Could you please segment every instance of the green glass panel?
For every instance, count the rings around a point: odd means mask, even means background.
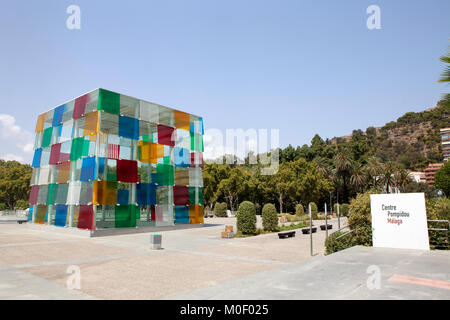
[[[199,204],[203,206],[204,204],[203,192],[203,188],[201,187],[198,188],[199,196]]]
[[[70,156],[70,160],[73,161],[80,159],[82,156],[86,156],[88,155],[89,147],[89,141],[84,139],[84,137],[73,138],[72,143]]]
[[[195,204],[195,194],[196,188],[194,187],[189,187],[189,204]]]
[[[174,185],[174,169],[172,165],[162,164],[157,164],[157,169],[156,167],[157,175],[157,181],[158,185]]]
[[[98,106],[98,110],[102,110],[106,112],[119,115],[120,113],[120,95],[117,93],[102,89],[100,89],[99,94]]]
[[[150,142],[150,138],[148,134],[144,135],[143,134],[143,138],[142,136],[144,142]]]
[[[170,156],[165,156],[163,159],[163,163],[167,165],[170,165]]]
[[[49,146],[51,142],[52,134],[53,127],[49,127],[43,131],[43,134],[42,147],[47,147]]]
[[[107,180],[110,181],[117,181],[117,177],[116,173],[107,173]]]
[[[200,134],[195,133],[191,133],[190,139],[191,141],[191,150],[194,151],[199,151],[203,152],[204,151],[203,140],[203,136]]]
[[[55,193],[57,186],[56,184],[49,184],[48,195],[47,201],[47,205],[54,204],[55,200]]]
[[[118,228],[123,228],[136,227],[136,218],[139,213],[139,207],[135,205],[123,205],[119,206],[115,206],[115,227]]]

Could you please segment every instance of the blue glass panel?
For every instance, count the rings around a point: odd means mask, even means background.
[[[42,148],[39,148],[35,150],[32,163],[32,167],[36,168],[41,166],[40,165],[40,164],[42,152]]]
[[[188,206],[175,206],[175,223],[189,223],[189,210]]]
[[[174,162],[176,166],[187,167],[191,166],[190,165],[190,150],[184,148],[174,147],[173,151],[174,153]]]
[[[156,203],[156,186],[155,184],[147,183],[140,183],[136,185],[137,195],[137,201],[139,205],[155,205]]]
[[[125,205],[129,204],[129,190],[125,189],[118,189],[117,192],[117,204]]]
[[[133,139],[137,140],[139,137],[139,120],[137,119],[123,116],[119,116],[119,136],[125,137],[126,138]]]
[[[55,221],[54,224],[56,226],[63,227],[66,225],[67,215],[67,205],[63,204],[57,204],[56,207]]]
[[[28,216],[27,219],[27,221],[32,221],[33,210],[33,206],[31,205],[30,204]]]
[[[82,159],[82,166],[81,170],[80,181],[89,181],[94,180],[95,168],[95,157],[88,157]]]
[[[62,118],[65,111],[66,106],[64,105],[62,105],[54,109],[54,114],[52,126],[55,127],[62,123]]]

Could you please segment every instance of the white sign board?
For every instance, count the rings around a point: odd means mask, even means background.
[[[429,250],[429,243],[427,221],[424,193],[404,193],[402,194],[378,194],[370,195],[373,236],[373,247],[379,247],[413,249]]]

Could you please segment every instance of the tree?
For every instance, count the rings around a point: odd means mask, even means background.
[[[217,217],[227,217],[227,205],[225,202],[219,203],[221,202],[216,202],[215,206],[214,207],[214,215]]]
[[[262,210],[262,222],[264,230],[271,231],[276,231],[278,227],[278,219],[276,209],[274,205],[269,203],[265,204]]]
[[[345,203],[348,199],[348,185],[351,172],[353,165],[353,161],[347,152],[340,152],[334,157],[335,173],[335,181],[339,182],[342,181],[343,195],[343,199]]]
[[[244,175],[241,168],[235,167],[230,170],[229,175],[226,179],[221,180],[217,188],[217,196],[223,196],[231,210],[233,211],[237,204],[239,200],[239,196],[244,189]]]
[[[357,163],[355,163],[353,168],[351,177],[350,178],[350,184],[354,187],[356,192],[358,193],[361,188],[366,184],[367,179],[367,175],[364,168],[361,164]]]
[[[441,168],[437,171],[436,172],[434,176],[434,181],[435,187],[441,190],[448,197],[450,197],[450,161],[447,161],[442,168]]]
[[[30,187],[31,173],[32,171],[30,166],[21,164],[16,161],[8,161],[0,160],[0,201],[6,204],[10,210],[14,210],[16,205],[17,201],[22,200],[28,201]]]
[[[244,234],[254,234],[256,231],[256,216],[255,207],[252,202],[247,201],[243,201],[239,206],[238,211],[236,216],[237,218],[237,229]]]
[[[440,60],[445,63],[449,64],[449,65],[446,66],[445,70],[438,81],[441,82],[450,82],[450,56],[450,52],[444,56],[440,57]]]
[[[385,189],[386,193],[390,193],[391,189],[395,185],[393,176],[396,169],[396,167],[394,163],[390,161],[389,161],[382,166],[382,171],[381,182]]]
[[[405,188],[407,184],[410,179],[410,174],[406,169],[399,167],[398,166],[394,172],[394,183],[397,188],[402,192],[405,192]]]

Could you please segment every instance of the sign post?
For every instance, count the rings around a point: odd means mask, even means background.
[[[328,237],[328,231],[327,216],[327,206],[326,202],[324,206],[325,216],[325,224],[326,236],[326,240]]]
[[[308,209],[310,221],[310,253],[312,257],[313,255],[313,251],[312,234],[312,220],[311,209],[311,205],[309,202]]]
[[[427,220],[424,193],[403,193],[401,194],[378,194],[370,195],[372,222],[372,227],[373,247],[397,248],[408,249],[430,250],[429,243]]]

